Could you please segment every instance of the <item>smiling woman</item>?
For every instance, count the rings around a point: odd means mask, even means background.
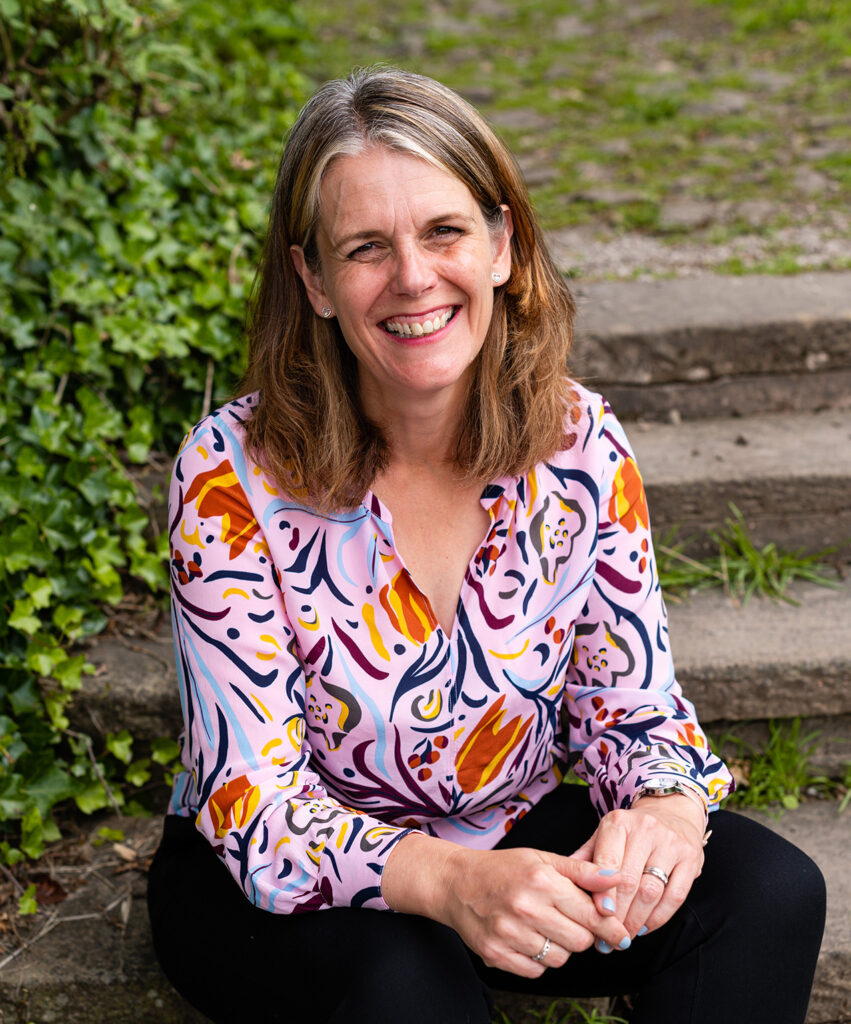
[[[487,1024],[493,986],[562,995],[640,993],[633,1024],[802,1024],[823,922],[824,882],[808,858],[766,830],[717,808],[732,780],[710,748],[675,678],[641,477],[621,426],[604,400],[566,375],[574,305],[545,248],[515,163],[483,119],[460,98],[429,78],[378,68],[324,86],[300,115],[283,154],[251,319],[251,360],[244,393],[194,427],[177,456],[170,493],[173,618],[184,717],[183,764],[148,884],[154,943],[167,974],[191,1002],[216,1022],[307,1020],[337,1024]],[[568,762],[589,786],[560,786]],[[710,810],[714,836],[704,855]]]
[[[472,368],[487,337],[493,310],[494,274],[507,280],[510,269],[510,215],[504,205],[499,223],[491,230],[470,191],[456,177],[424,160],[376,145],[357,155],[338,157],[328,169],[320,190],[320,220],[316,237],[321,271],[309,268],[302,246],[292,246],[293,259],[316,312],[329,305],[335,311],[342,336],[358,363],[360,395],[366,414],[376,422],[394,422],[410,400],[429,395],[442,403],[461,407],[469,387]]]

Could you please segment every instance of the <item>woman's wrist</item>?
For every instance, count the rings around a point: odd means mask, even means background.
[[[381,894],[389,908],[396,911],[421,915],[437,920],[444,920],[444,898],[450,886],[453,864],[462,848],[448,841],[428,836],[420,832],[411,832],[396,843],[390,853],[383,869],[381,880]]]
[[[634,809],[657,814],[661,817],[665,817],[669,814],[673,814],[694,828],[696,838],[702,845],[706,831],[706,813],[701,803],[684,792],[679,792],[664,796],[639,796],[630,807]]]

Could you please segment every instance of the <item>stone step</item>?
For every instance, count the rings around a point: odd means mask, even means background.
[[[730,514],[731,501],[741,510],[757,547],[772,542],[788,549],[816,552],[832,546],[844,546],[837,558],[851,558],[851,410],[836,409],[802,415],[776,414],[675,423],[630,423],[628,431],[646,487],[656,541],[673,527],[679,527],[679,538],[693,538],[689,554],[718,553],[705,534],[708,529],[719,527]]]
[[[146,863],[158,840],[160,819],[121,819],[95,823],[91,834],[102,824],[125,831],[124,848],[137,851],[137,858],[130,862],[116,854],[111,844],[96,848],[89,844],[90,869],[73,889],[70,880],[82,876],[78,868],[58,869],[57,879],[72,891],[66,899],[53,907],[42,907],[31,925],[30,945],[0,969],[0,1021],[26,1021],[49,1024],[205,1024],[207,1018],[188,1007],[172,989],[155,960],[144,899]],[[838,816],[835,802],[810,802],[776,820],[759,812],[748,813],[795,843],[816,860],[828,880],[828,921],[806,1024],[845,1024],[851,1020],[851,877],[847,852],[851,831],[851,809]],[[543,1017],[552,1001],[497,992],[497,1004],[512,1024],[528,1024]]]
[[[723,734],[734,722],[755,721],[764,723],[736,735],[755,744],[765,732],[765,719],[804,716],[803,736],[815,728],[823,735],[813,764],[835,775],[851,757],[851,645],[847,640],[851,619],[851,579],[846,579],[836,590],[804,583],[791,590],[795,605],[754,598],[741,607],[719,591],[700,591],[687,600],[669,604],[670,632],[678,678],[714,737]],[[73,726],[97,737],[126,728],[140,741],[179,734],[182,722],[169,626],[164,621],[155,632],[130,637],[107,633],[92,642],[87,652],[97,671],[85,680],[71,713]]]
[[[694,702],[702,722],[805,716],[838,716],[851,714],[851,579],[844,580],[835,590],[809,583],[794,586],[789,593],[798,605],[753,598],[740,607],[719,591],[704,591],[681,603],[669,604],[669,630],[677,675],[690,699]]]
[[[654,281],[580,283],[574,286],[580,310],[575,348],[570,363],[573,374],[603,392],[622,417],[660,420],[785,411],[806,412],[825,407],[848,407],[851,376],[851,272],[776,276],[725,277],[713,275]]]

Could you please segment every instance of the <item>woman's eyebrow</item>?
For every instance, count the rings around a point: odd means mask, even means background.
[[[336,240],[329,238],[333,248],[343,248],[354,243],[360,242],[384,236],[384,232],[379,228],[355,231],[345,234]],[[450,221],[454,222],[461,221],[467,224],[473,224],[474,218],[467,213],[456,211],[446,211],[432,217],[427,220],[423,226],[426,229]]]

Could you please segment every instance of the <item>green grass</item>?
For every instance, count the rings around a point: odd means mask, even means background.
[[[820,730],[815,730],[802,734],[803,725],[800,718],[785,720],[768,720],[768,742],[758,746],[737,737],[735,728],[713,740],[713,748],[723,757],[731,748],[737,751],[736,757],[725,757],[737,777],[737,790],[729,799],[728,806],[741,806],[771,809],[779,813],[796,808],[806,795],[840,798],[839,813],[843,811],[851,800],[851,762],[846,765],[841,779],[833,779],[815,770],[812,765],[812,758],[820,739]]]
[[[594,1008],[587,1012],[578,1002],[559,1000],[553,1002],[544,1013],[533,1011],[527,1011],[525,1015],[527,1019],[538,1021],[542,1024],[629,1024],[624,1018],[601,1013]],[[498,1016],[493,1018],[494,1024],[518,1024],[502,1011],[497,1010]]]
[[[830,587],[837,586],[834,570],[823,562],[835,549],[830,548],[814,554],[804,554],[801,550],[789,551],[771,542],[759,548],[752,541],[746,521],[738,508],[730,503],[731,513],[722,529],[709,531],[709,535],[718,549],[718,555],[699,561],[685,554],[686,541],[677,542],[669,533],[656,547],[659,577],[666,596],[676,599],[688,593],[707,588],[723,588],[728,595],[745,604],[754,594],[793,604],[797,603],[787,592],[795,581],[807,581]]]

